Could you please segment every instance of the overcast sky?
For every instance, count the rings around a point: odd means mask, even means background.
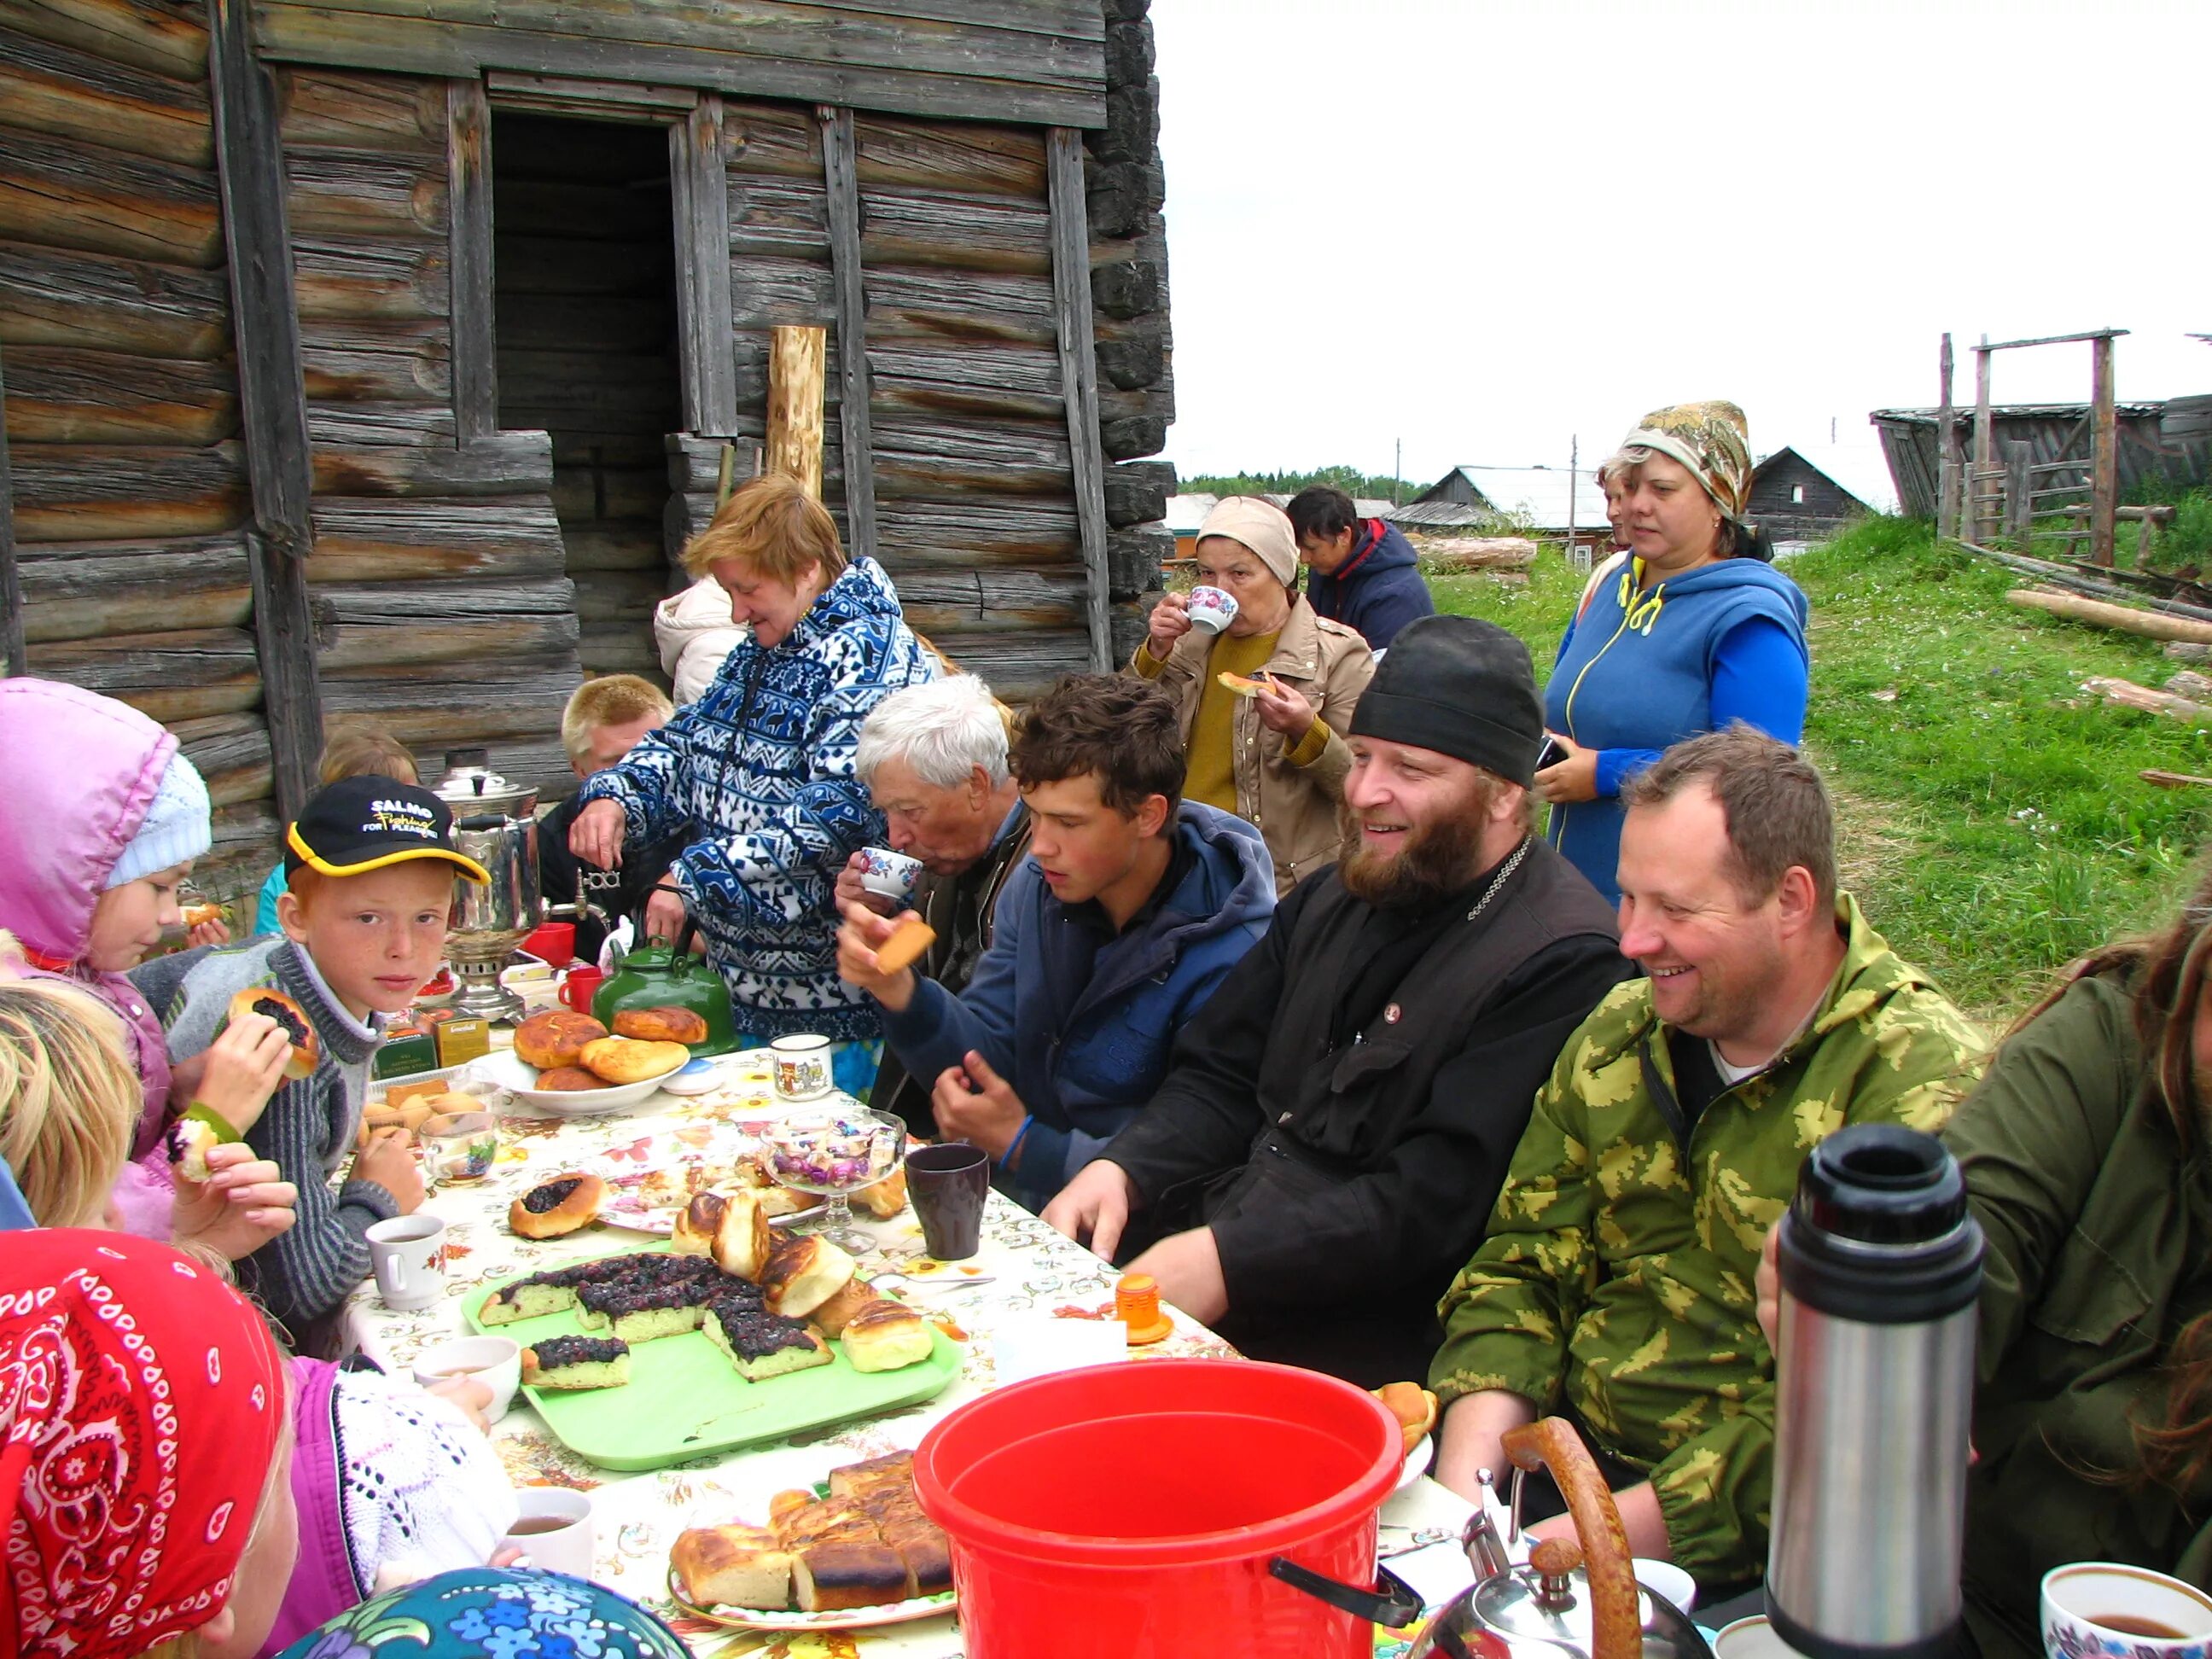
[[[2212,391],[2212,347],[2185,337],[2212,331],[2212,4],[1816,3],[1605,5],[1577,0],[1155,0],[1179,412],[1168,451],[1184,473],[1348,464],[1384,473],[1401,438],[1406,477],[1432,480],[1455,464],[1564,465],[1575,434],[1588,465],[1651,406],[1717,395],[1747,409],[1755,453],[1838,440],[1880,473],[1868,410],[1936,401],[1938,337],[2011,338],[2116,325],[2122,400]],[[2086,399],[2087,346],[1999,355],[1998,401]],[[1958,396],[1972,400],[1972,356],[1961,351]]]

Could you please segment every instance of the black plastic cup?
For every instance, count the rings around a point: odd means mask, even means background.
[[[909,1195],[922,1229],[926,1250],[932,1259],[948,1261],[968,1259],[978,1253],[981,1218],[990,1187],[991,1159],[982,1149],[963,1141],[914,1148],[904,1160]]]

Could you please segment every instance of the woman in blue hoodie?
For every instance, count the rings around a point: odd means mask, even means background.
[[[1631,553],[1615,574],[1596,585],[1562,640],[1546,693],[1546,725],[1562,757],[1534,775],[1537,793],[1553,805],[1548,838],[1611,902],[1619,902],[1615,873],[1622,812],[1619,787],[1674,743],[1741,720],[1788,744],[1801,742],[1809,683],[1806,600],[1796,585],[1763,560],[1753,532],[1742,520],[1752,471],[1744,414],[1735,404],[1718,401],[1673,406],[1646,416],[1606,466],[1626,491],[1624,526]]]

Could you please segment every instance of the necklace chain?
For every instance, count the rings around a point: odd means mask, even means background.
[[[1471,922],[1479,917],[1523,860],[1533,842],[1533,838],[1524,836],[1515,850],[1500,867],[1484,891],[1467,914],[1465,920]]]

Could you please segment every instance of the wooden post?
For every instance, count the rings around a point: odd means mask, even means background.
[[[312,548],[312,472],[283,162],[273,82],[254,55],[246,0],[209,0],[210,87],[244,437],[253,507],[246,533],[252,580],[258,657],[279,814],[295,818],[315,785],[322,720],[306,562]]]
[[[1966,479],[1967,520],[1972,526],[1972,538],[1978,544],[1986,542],[1993,532],[1996,519],[1989,497],[1990,481],[1984,476],[1996,466],[1990,393],[1992,356],[1985,333],[1976,350],[1976,404],[1972,471]]]
[[[1115,665],[1109,604],[1109,577],[1091,281],[1090,244],[1081,133],[1073,128],[1054,127],[1048,135],[1048,176],[1058,345],[1062,388],[1071,445],[1073,480],[1080,542],[1087,580],[1086,610],[1094,672],[1110,672]]]
[[[841,362],[841,418],[844,489],[850,553],[874,557],[878,545],[872,447],[872,380],[866,344],[866,295],[861,252],[860,204],[853,113],[849,108],[820,106],[817,112],[823,131],[827,213]]]
[[[1936,528],[1939,536],[1956,538],[1961,535],[1960,508],[1961,463],[1953,400],[1954,362],[1952,337],[1948,331],[1942,334],[1940,358],[1940,386]]]
[[[820,499],[823,455],[826,382],[826,331],[821,326],[778,325],[771,329],[767,412],[767,471],[795,477],[817,500]]]
[[[2005,474],[2005,526],[2016,550],[2024,553],[2031,551],[2033,503],[2032,498],[2033,447],[2029,442],[2021,441],[2004,445]]]
[[[2093,362],[2091,514],[2089,521],[2091,562],[2108,568],[2114,563],[2115,514],[2118,503],[2117,441],[2113,337],[2105,334],[2092,340]]]
[[[703,94],[670,132],[684,421],[689,430],[704,436],[730,437],[737,431],[738,397],[735,356],[726,167],[722,101],[718,94]]]
[[[447,82],[447,185],[453,395],[458,441],[463,446],[498,430],[498,398],[495,358],[490,111],[482,81],[457,78]]]
[[[11,476],[5,424],[6,399],[3,368],[0,368],[0,676],[11,677],[26,673],[26,621],[13,528]]]

